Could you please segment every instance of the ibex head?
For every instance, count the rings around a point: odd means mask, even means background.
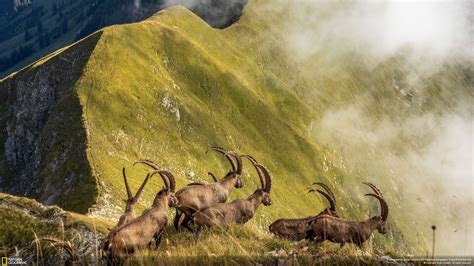
[[[180,206],[178,200],[175,196],[174,193],[171,195],[170,196],[170,200],[169,207],[174,208],[176,208]]]
[[[242,188],[243,186],[243,181],[241,177],[242,176],[239,176],[235,178],[237,179],[235,184],[235,188]]]
[[[272,201],[270,197],[270,193],[264,192],[263,197],[262,203],[266,206],[268,206],[272,205]]]
[[[173,192],[166,188],[164,188],[158,192],[155,198],[166,197],[168,198],[168,206],[171,208],[176,208],[180,206],[178,201]]]
[[[226,158],[230,163],[232,168],[226,175],[223,179],[235,179],[235,182],[234,187],[237,188],[242,188],[244,184],[243,185],[243,181],[241,177],[242,171],[242,161],[240,157],[236,152],[232,151],[227,151],[220,147],[215,146],[209,148],[208,151],[211,150],[216,151],[224,155]]]
[[[271,178],[271,177],[268,171],[263,165],[259,164],[258,163],[252,156],[248,155],[242,155],[242,157],[246,157],[254,166],[258,174],[261,184],[262,187],[254,192],[255,195],[263,197],[262,198],[262,202],[265,206],[269,206],[272,205],[272,201],[270,195],[270,191],[272,183]]]
[[[175,196],[175,178],[170,172],[162,170],[157,170],[150,175],[152,176],[158,174],[160,175],[165,185],[157,194],[154,201],[154,204],[158,204],[158,201],[163,198],[167,198],[168,202],[168,206],[174,208],[179,206],[178,200]]]
[[[381,214],[380,216],[376,216],[371,218],[373,221],[377,223],[377,228],[376,226],[377,231],[381,234],[386,234],[387,230],[386,229],[386,221],[388,217],[388,206],[382,195],[381,191],[374,185],[370,183],[366,182],[362,183],[370,187],[374,192],[375,193],[369,193],[364,195],[366,196],[370,196],[374,197],[379,200],[381,208]]]

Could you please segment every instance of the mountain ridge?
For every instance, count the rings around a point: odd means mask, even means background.
[[[79,1],[59,0],[50,1],[40,0],[28,1],[20,6],[15,6],[12,1],[6,0],[0,7],[0,77],[3,77],[62,47],[78,40],[104,27],[112,25],[136,22],[147,18],[156,12],[174,4],[181,4],[186,6],[205,20],[214,27],[223,28],[233,23],[240,17],[242,8],[246,5],[247,0],[239,0],[230,2],[224,1],[209,1],[205,0],[194,2],[187,1],[149,0],[136,1],[132,0],[120,1],[115,0],[97,1]]]

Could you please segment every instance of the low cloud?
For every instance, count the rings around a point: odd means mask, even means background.
[[[287,39],[288,47],[291,53],[298,55],[302,58],[309,57],[327,47],[336,47],[345,50],[365,51],[375,56],[384,56],[391,55],[403,47],[407,46],[418,51],[438,57],[450,56],[456,54],[472,54],[472,45],[473,23],[472,11],[474,7],[473,1],[390,1],[386,2],[378,1],[337,2],[315,1],[307,0],[305,1],[297,1],[295,5],[288,7],[287,17],[284,21],[288,32]]]
[[[411,117],[400,123],[393,123],[386,120],[378,120],[363,113],[353,104],[338,109],[328,110],[314,128],[315,138],[319,141],[337,148],[350,172],[361,171],[372,178],[385,179],[384,183],[393,184],[392,191],[403,191],[405,201],[400,203],[407,211],[406,215],[418,223],[423,223],[426,229],[432,224],[437,224],[439,236],[438,255],[474,255],[472,242],[474,216],[471,210],[474,202],[473,195],[473,156],[474,122],[471,115],[457,112],[439,114],[431,112],[417,116]],[[364,100],[358,99],[359,104]]]

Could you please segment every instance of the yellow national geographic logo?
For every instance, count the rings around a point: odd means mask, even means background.
[[[6,257],[2,257],[2,266],[8,266],[8,258]]]

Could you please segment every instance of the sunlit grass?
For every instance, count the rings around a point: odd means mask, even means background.
[[[204,230],[199,239],[195,240],[190,232],[176,232],[169,227],[160,247],[154,251],[146,251],[137,253],[128,261],[131,265],[137,263],[141,264],[180,265],[184,264],[201,265],[249,265],[275,263],[285,263],[310,265],[336,262],[341,265],[352,262],[368,263],[378,261],[377,254],[373,252],[368,252],[366,248],[360,249],[350,245],[340,249],[338,244],[325,243],[321,244],[316,244],[306,241],[301,241],[296,243],[285,240],[278,239],[268,234],[261,234],[253,232],[251,227],[243,225]]]

